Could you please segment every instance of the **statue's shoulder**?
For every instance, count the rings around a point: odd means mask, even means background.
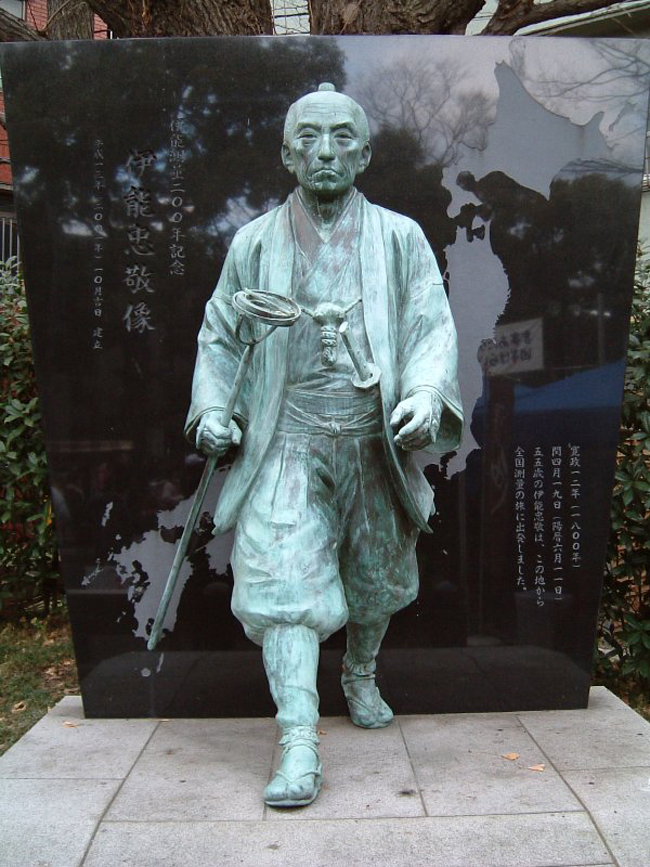
[[[394,232],[401,236],[406,236],[414,234],[422,234],[422,230],[418,223],[409,217],[365,200],[366,206],[373,212],[377,214],[384,230]]]
[[[238,229],[232,239],[231,246],[235,251],[245,248],[256,242],[264,236],[267,232],[271,232],[278,214],[283,206],[280,205],[254,219]]]

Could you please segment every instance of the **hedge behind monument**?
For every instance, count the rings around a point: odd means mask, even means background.
[[[24,286],[14,260],[0,265],[0,615],[8,609],[20,611],[30,603],[44,599],[44,585],[52,578],[52,566],[56,553],[46,455],[34,371]]]
[[[612,528],[608,550],[601,607],[600,636],[611,649],[601,660],[599,673],[606,678],[622,674],[631,676],[641,684],[650,685],[650,576],[648,570],[648,547],[650,504],[650,259],[641,255],[637,261],[630,327],[621,428],[611,514]]]

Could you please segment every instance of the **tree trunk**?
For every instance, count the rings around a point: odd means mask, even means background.
[[[498,7],[483,32],[492,35],[512,35],[523,27],[542,22],[610,7],[620,0],[554,0],[550,2],[539,4],[534,4],[533,0],[499,0]]]
[[[24,21],[0,9],[0,42],[33,41],[37,41],[44,38],[28,27]]]
[[[377,0],[310,0],[312,33],[339,34],[343,33],[404,34],[410,33],[431,34],[463,34],[468,23],[485,5],[486,0],[388,0],[384,2]]]
[[[94,13],[84,0],[48,0],[48,20],[45,30],[47,37],[54,40],[77,39],[93,39]]]
[[[136,37],[201,36],[214,35],[255,35],[272,33],[272,13],[270,0],[116,0],[88,0],[88,4],[93,10],[119,38]]]
[[[117,37],[146,37],[271,34],[273,29],[271,0],[85,0],[49,0],[51,20],[47,35],[53,38],[85,38],[89,19],[83,11],[85,4],[101,18]],[[462,34],[473,17],[484,7],[486,0],[310,0],[311,32],[320,34],[365,33],[384,34],[389,33]],[[498,7],[484,31],[488,34],[511,35],[527,25],[610,7],[618,0],[554,0],[544,3],[535,3],[531,0],[499,0]],[[0,41],[32,41],[44,38],[18,19],[0,9]]]
[[[485,5],[486,0],[311,0],[311,33],[339,35],[344,33],[401,34],[409,33],[432,34],[464,34],[468,24]],[[499,0],[498,7],[484,30],[485,34],[512,35],[524,26],[609,7],[620,0],[557,0],[535,4],[533,0]]]

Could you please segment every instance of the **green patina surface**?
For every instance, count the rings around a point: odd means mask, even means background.
[[[319,643],[347,624],[347,650],[343,662],[342,685],[353,723],[369,729],[388,725],[393,715],[375,686],[376,658],[392,614],[415,599],[418,583],[415,543],[433,508],[433,492],[412,457],[417,449],[446,452],[457,446],[463,426],[457,379],[456,334],[436,260],[420,228],[412,220],[367,202],[354,186],[355,178],[369,166],[371,155],[368,124],[361,106],[327,85],[290,106],[281,154],[285,167],[296,176],[298,187],[285,203],[242,228],[235,236],[200,331],[192,397],[186,432],[212,458],[237,445],[237,456],[222,489],[215,516],[215,533],[236,527],[232,562],[235,581],[232,608],[250,638],[260,645],[285,749],[279,771],[264,793],[268,804],[282,807],[310,804],[319,791],[323,771],[318,757],[316,680]],[[233,421],[224,417],[245,349],[237,329],[239,314],[232,296],[245,290],[277,293],[296,301],[303,313],[293,326],[276,330],[256,346],[233,405]],[[257,322],[250,327],[261,337],[268,325]]]

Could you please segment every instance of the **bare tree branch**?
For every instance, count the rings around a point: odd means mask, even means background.
[[[522,28],[531,25],[555,19],[607,8],[616,4],[620,0],[552,0],[546,3],[534,4],[533,0],[499,0],[498,7],[482,33],[493,35],[512,35]]]
[[[455,163],[460,146],[480,148],[484,145],[488,126],[493,121],[495,108],[488,95],[478,90],[458,92],[458,84],[467,75],[460,63],[440,62],[430,59],[414,65],[401,61],[375,68],[367,77],[361,93],[368,116],[380,131],[388,129],[407,132],[418,145],[420,162],[445,166]]]
[[[486,0],[310,0],[311,33],[326,34],[357,33],[388,34],[422,33],[455,34],[464,33],[467,25],[485,4]]]

